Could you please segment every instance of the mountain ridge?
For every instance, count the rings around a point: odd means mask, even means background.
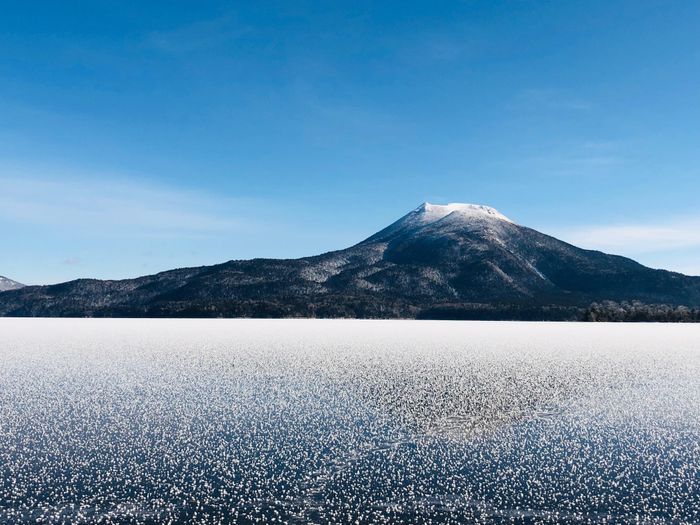
[[[383,229],[351,247],[299,259],[266,259],[234,260],[211,266],[175,269],[133,279],[103,281],[84,279],[48,286],[32,286],[0,294],[0,315],[179,317],[304,317],[561,319],[578,319],[591,303],[603,301],[634,301],[700,307],[700,278],[645,267],[629,258],[579,248],[514,222],[493,208],[479,205],[455,203],[440,205],[425,203]]]
[[[0,275],[0,292],[18,289],[24,287],[25,285],[16,281]]]

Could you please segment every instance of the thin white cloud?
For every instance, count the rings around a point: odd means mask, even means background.
[[[557,233],[562,239],[585,248],[596,249],[604,251],[619,253],[641,254],[700,247],[700,217],[681,217],[655,224],[648,223],[634,224],[623,224],[607,226],[584,226],[561,231]]]
[[[518,159],[516,165],[542,177],[558,176],[583,176],[588,177],[608,173],[630,163],[630,156],[624,144],[613,141],[556,141],[540,146],[534,154]]]
[[[554,154],[536,156],[525,160],[525,164],[536,166],[545,173],[574,174],[580,174],[584,170],[590,170],[601,169],[618,166],[624,163],[625,159],[619,156],[612,154],[598,154],[574,153],[570,155],[563,154],[561,155],[552,155]]]
[[[688,275],[700,275],[700,216],[686,216],[684,217],[670,217],[666,220],[655,223],[630,223],[605,226],[601,225],[593,225],[568,228],[542,228],[542,230],[558,238],[582,248],[599,250],[605,252],[629,257],[646,266],[678,272]]]
[[[700,263],[698,263],[700,256],[696,258],[694,263],[691,262],[686,264],[681,263],[676,265],[671,268],[675,271],[686,275],[693,276],[700,276]],[[671,267],[664,263],[658,264],[653,264],[653,263],[649,265],[653,267],[662,268]]]
[[[592,109],[595,105],[587,100],[567,93],[561,90],[549,88],[535,88],[523,90],[519,93],[515,102],[515,107],[524,107],[540,109],[576,111],[583,111]]]
[[[41,175],[23,170],[2,168],[0,172],[0,217],[6,221],[56,228],[65,231],[72,229],[77,234],[98,234],[102,236],[134,235],[160,237],[181,237],[219,234],[250,228],[251,224],[243,218],[236,217],[236,210],[245,207],[243,202],[192,191],[130,179],[109,177],[87,176],[69,177],[64,174]]]

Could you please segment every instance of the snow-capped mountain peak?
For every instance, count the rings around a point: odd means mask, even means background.
[[[461,203],[435,204],[425,202],[415,209],[384,229],[365,240],[363,243],[382,242],[400,233],[414,232],[448,218],[451,227],[474,224],[479,225],[492,225],[496,223],[501,223],[515,224],[510,219],[493,208],[482,205]]]
[[[512,223],[510,219],[493,208],[488,206],[475,204],[459,203],[450,203],[443,205],[425,202],[420,207],[415,210],[420,217],[422,222],[427,223],[434,222],[454,213],[465,218],[482,218],[497,219]]]

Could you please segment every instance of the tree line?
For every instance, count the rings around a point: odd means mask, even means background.
[[[591,304],[584,312],[584,321],[595,322],[700,322],[700,309],[683,306],[664,304],[648,304],[637,301],[625,302],[604,301]]]

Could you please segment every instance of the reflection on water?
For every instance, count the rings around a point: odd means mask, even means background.
[[[0,523],[565,523],[700,522],[700,326],[402,322],[299,321],[3,320],[0,328]]]

